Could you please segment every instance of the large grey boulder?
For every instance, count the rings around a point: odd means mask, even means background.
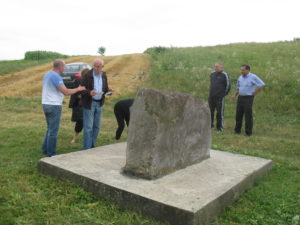
[[[131,110],[131,117],[127,139],[126,160],[126,164],[124,168],[125,173],[148,179],[154,179],[177,170],[199,162],[209,157],[209,150],[211,142],[210,111],[206,102],[191,95],[168,91],[164,91],[152,89],[141,89],[137,95]]]

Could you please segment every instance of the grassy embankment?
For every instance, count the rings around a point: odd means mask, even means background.
[[[149,79],[142,86],[173,90],[189,93],[195,96],[207,99],[209,83],[209,75],[215,61],[222,61],[234,84],[239,74],[239,65],[249,63],[252,67],[252,71],[260,76],[267,84],[263,92],[256,97],[254,105],[255,122],[254,129],[254,135],[250,138],[243,135],[234,135],[232,131],[234,126],[235,103],[226,98],[225,131],[221,133],[213,132],[213,148],[238,153],[264,157],[274,160],[274,167],[271,173],[259,181],[255,187],[247,192],[236,202],[225,211],[214,223],[230,225],[245,224],[275,224],[298,224],[300,212],[300,156],[300,104],[299,100],[300,70],[298,66],[300,62],[300,42],[283,42],[266,44],[238,44],[222,46],[191,48],[178,48],[166,49],[163,53],[154,55]],[[40,147],[45,129],[45,123],[39,98],[9,97],[0,97],[0,115],[1,119],[0,130],[0,184],[0,224],[116,224],[120,225],[133,224],[159,224],[135,213],[122,210],[114,204],[103,200],[97,200],[90,194],[85,192],[79,187],[69,182],[59,180],[39,174],[36,170],[37,160],[41,158]],[[116,124],[113,117],[113,105],[118,99],[135,95],[130,92],[107,101],[105,106],[101,133],[98,145],[112,144]],[[58,143],[58,153],[63,153],[80,150],[81,144],[70,147],[69,142],[73,129],[73,125],[70,121],[70,112],[65,103]]]
[[[147,52],[153,53],[153,62],[149,86],[189,93],[195,96],[206,99],[208,98],[209,82],[209,75],[213,68],[214,61],[222,61],[231,78],[232,88],[230,96],[234,94],[236,81],[240,73],[240,64],[250,64],[252,72],[260,76],[267,84],[262,93],[255,97],[254,108],[254,135],[250,138],[243,135],[237,135],[233,134],[235,122],[235,112],[236,102],[231,101],[230,97],[226,97],[225,116],[225,132],[221,133],[213,132],[213,141],[212,148],[232,152],[267,158],[274,160],[274,168],[270,174],[258,182],[258,185],[246,193],[217,219],[214,224],[267,224],[283,224],[299,224],[300,208],[300,99],[300,42],[285,42],[262,44],[252,43],[227,45],[211,47],[162,49],[158,48],[149,49]]]
[[[0,63],[0,76],[3,75],[13,72],[21,71],[21,70],[34,66],[46,63],[47,62],[51,62],[53,59],[58,58],[67,58],[68,56],[66,55],[54,52],[44,51],[29,51],[25,53],[24,59],[18,60],[1,60]]]

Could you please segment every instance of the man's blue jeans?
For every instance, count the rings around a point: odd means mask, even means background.
[[[100,106],[100,102],[92,101],[92,104],[91,109],[87,109],[83,108],[83,123],[84,133],[83,148],[84,150],[92,148],[96,146],[96,142],[97,138],[100,128],[101,123],[102,107]]]
[[[46,119],[47,125],[47,129],[42,147],[42,153],[47,155],[50,157],[56,155],[56,150],[57,136],[59,128],[60,120],[61,116],[62,106],[60,105],[51,105],[43,104],[43,109]]]

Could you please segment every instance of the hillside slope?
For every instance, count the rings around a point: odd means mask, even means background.
[[[172,90],[188,93],[206,100],[208,96],[210,83],[210,74],[214,68],[214,63],[220,61],[224,63],[224,70],[230,74],[232,89],[225,101],[225,128],[223,133],[212,130],[212,148],[235,153],[257,156],[273,160],[273,168],[270,174],[259,181],[257,186],[242,195],[238,202],[227,209],[213,224],[218,225],[258,225],[299,224],[300,200],[299,192],[300,188],[300,74],[300,41],[293,41],[289,42],[263,43],[245,43],[206,47],[182,48],[151,48],[146,51],[152,55],[152,61],[151,73],[146,86]],[[243,64],[249,64],[252,72],[256,74],[264,80],[266,84],[262,92],[255,97],[253,108],[254,114],[254,135],[250,138],[244,135],[238,135],[234,134],[235,121],[236,101],[231,101],[230,96],[234,94],[236,82],[241,72],[239,67]]]
[[[115,90],[114,96],[122,95],[133,91],[147,76],[150,63],[148,56],[144,54],[127,54],[129,55],[113,56],[107,56],[101,57],[105,63],[104,69],[107,73],[110,87]],[[1,76],[0,79],[0,97],[40,97],[42,88],[42,79],[45,73],[51,70],[52,63],[47,63],[45,64],[28,68],[21,71]],[[81,56],[79,57],[74,57],[66,59],[66,63],[79,62],[86,62],[92,65],[94,59],[99,56]]]

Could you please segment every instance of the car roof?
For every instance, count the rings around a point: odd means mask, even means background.
[[[80,62],[77,62],[73,63],[69,63],[65,65],[78,65],[86,64],[90,65],[88,63]]]

